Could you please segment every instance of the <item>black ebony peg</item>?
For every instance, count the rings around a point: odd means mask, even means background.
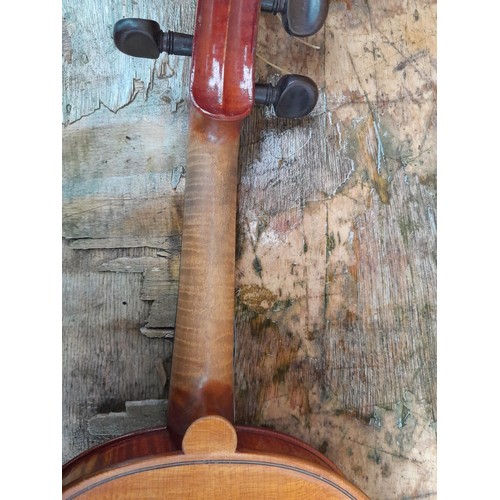
[[[282,17],[282,21],[285,29],[291,36],[304,37],[310,36],[319,31],[325,22],[328,11],[328,0],[261,0],[261,11],[275,14],[280,13]]]
[[[314,81],[307,77],[299,75],[292,74],[281,77],[276,86],[269,84],[256,84],[255,93],[255,103],[259,105],[273,105],[276,116],[282,118],[300,118],[310,113],[314,108],[318,99],[318,90]]]
[[[170,54],[190,56],[192,52],[192,44],[193,36],[185,34],[169,31],[165,33],[161,29],[159,25],[156,21],[136,18],[126,18],[115,23],[113,35],[115,45],[122,52],[128,55],[138,57],[156,59],[163,52]]]
[[[184,34],[170,31],[164,33],[158,23],[152,20],[133,18],[119,20],[115,25],[113,36],[116,47],[127,55],[144,58],[156,59],[163,52],[170,54],[192,56],[193,35]],[[281,77],[276,86],[257,83],[255,89],[255,104],[260,105],[273,105],[277,117],[286,118],[300,118],[310,113],[315,107],[318,97],[318,90],[316,84],[308,77],[293,74]]]

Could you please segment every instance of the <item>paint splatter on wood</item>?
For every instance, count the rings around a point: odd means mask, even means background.
[[[318,82],[321,99],[311,116],[301,121],[277,120],[270,109],[256,109],[244,124],[241,140],[236,293],[236,405],[238,422],[273,427],[308,441],[338,463],[372,498],[435,497],[436,404],[436,3],[432,1],[332,1],[325,29],[304,43],[285,34],[277,16],[260,16],[257,79],[276,82],[282,71],[306,74]],[[168,369],[175,316],[186,152],[188,64],[183,59],[164,55],[156,62],[126,58],[113,49],[111,35],[113,23],[121,17],[156,18],[164,28],[192,32],[195,2],[107,2],[63,0],[63,105],[64,367],[65,373],[64,454],[65,460],[103,439],[89,434],[86,423],[97,414],[123,411],[125,401],[163,398],[168,381]]]

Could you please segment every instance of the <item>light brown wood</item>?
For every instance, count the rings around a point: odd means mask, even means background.
[[[237,433],[232,424],[234,420],[234,307],[237,181],[241,119],[250,113],[253,104],[254,70],[255,48],[259,0],[236,0],[229,2],[198,0],[196,32],[194,36],[191,93],[193,101],[190,116],[178,297],[174,347],[165,432],[136,433],[84,453],[63,467],[63,498],[70,498],[187,498],[278,498],[295,499],[323,497],[363,499],[367,497],[336,473],[335,466],[316,468],[317,456],[312,463],[280,453],[281,447],[269,448],[266,455],[260,455],[259,438],[246,441],[247,453],[237,453]],[[287,438],[282,441],[302,456],[308,446]],[[198,90],[203,94],[209,89],[214,91],[201,109]],[[209,71],[203,78],[198,77],[196,67]],[[220,78],[219,68],[228,74],[228,78]],[[171,451],[172,447],[177,450],[182,438],[182,451]],[[213,106],[221,110],[215,116]],[[207,21],[211,27],[205,31]]]
[[[340,499],[368,499],[363,493],[339,475],[329,469],[310,462],[273,453],[246,453],[236,452],[236,432],[230,422],[220,417],[205,417],[193,423],[186,433],[184,440],[184,454],[174,453],[129,462],[109,470],[105,470],[66,488],[63,495],[64,500],[79,499],[97,499],[101,500],[124,499],[162,499],[166,498],[210,500],[242,499],[291,500]]]
[[[203,417],[195,421],[187,430],[182,442],[182,449],[184,454],[235,453],[237,445],[237,438],[236,431],[229,421],[219,416],[212,415],[212,416]]]
[[[166,427],[159,427],[152,429],[142,430],[113,439],[84,452],[65,464],[63,468],[63,488],[72,487],[83,481],[112,468],[116,468],[132,461],[139,461],[156,456],[173,454],[179,454],[179,450]],[[309,463],[331,471],[338,475],[343,477],[342,473],[335,464],[309,445],[291,436],[267,429],[245,426],[235,426],[237,437],[237,450],[242,453],[273,454],[282,456],[284,461],[291,458],[303,460]],[[232,430],[228,433],[229,422],[223,419],[225,428],[216,430],[218,434],[226,435],[226,443],[223,447],[233,452],[234,441],[232,435]],[[220,421],[221,417],[204,417],[201,421],[201,429],[205,420],[214,418]],[[212,442],[208,449],[213,451],[218,446]],[[197,421],[192,425],[198,429]]]
[[[182,436],[193,421],[205,415],[216,414],[234,421],[233,386],[234,382],[233,361],[234,335],[234,291],[237,182],[240,122],[235,121],[227,122],[214,120],[203,115],[193,107],[191,113],[189,133],[188,162],[186,176],[185,201],[175,338],[170,385],[167,423],[172,434]]]
[[[178,499],[221,500],[231,499],[302,500],[367,498],[343,480],[305,462],[294,460],[286,468],[280,459],[269,455],[235,455],[219,454],[214,460],[214,455],[202,455],[179,457],[166,457],[151,459],[140,465],[140,472],[133,466],[127,466],[101,475],[67,491],[63,498],[69,500],[74,498],[107,500],[118,499],[164,499],[166,490],[169,497]],[[88,490],[79,494],[79,490]]]

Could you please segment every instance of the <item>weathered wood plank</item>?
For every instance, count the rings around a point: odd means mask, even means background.
[[[237,261],[236,358],[237,422],[270,426],[308,441],[330,457],[373,498],[388,499],[416,496],[435,497],[436,478],[436,4],[432,1],[381,0],[377,1],[332,1],[325,29],[304,43],[285,34],[277,16],[261,16],[257,68],[259,80],[276,80],[282,72],[304,73],[318,81],[321,99],[310,117],[302,121],[277,120],[270,110],[256,109],[244,124],[241,142]],[[185,163],[187,67],[181,59],[164,56],[155,64],[122,56],[112,47],[111,32],[115,20],[127,16],[156,18],[163,27],[191,32],[195,1],[139,4],[132,2],[63,1],[64,147],[63,221],[65,262],[65,372],[64,455],[66,459],[102,439],[87,432],[87,421],[98,413],[122,410],[126,401],[165,397],[170,347],[162,337],[171,336],[174,326]]]
[[[123,409],[125,401],[164,398],[166,380],[165,367],[171,354],[171,344],[165,340],[148,340],[139,331],[139,326],[145,322],[149,312],[148,304],[140,299],[141,275],[136,273],[121,273],[99,272],[98,268],[104,262],[128,255],[134,257],[144,256],[144,249],[122,250],[93,250],[79,251],[70,249],[63,244],[63,343],[63,459],[66,460],[103,440],[88,433],[87,421],[96,414]]]
[[[178,255],[180,251],[180,235],[173,236],[123,236],[94,238],[72,239],[67,238],[69,243],[69,247],[76,250],[127,248],[148,247],[154,249],[160,250],[168,254]]]
[[[147,400],[143,401],[129,401],[125,402],[125,412],[110,412],[106,414],[98,414],[90,419],[88,427],[89,433],[94,436],[105,436],[108,438],[124,435],[141,429],[158,427],[166,424],[167,400]]]
[[[161,235],[167,240],[180,235],[180,223],[182,215],[182,194],[177,191],[178,184],[177,171],[183,171],[185,159],[184,149],[186,141],[171,139],[181,134],[176,127],[185,124],[185,117],[171,120],[167,127],[158,106],[151,106],[152,114],[157,117],[149,123],[141,119],[144,109],[138,106],[121,111],[110,127],[108,112],[95,114],[64,129],[63,161],[65,168],[63,188],[63,237],[70,239],[89,239],[98,240],[115,238],[115,243],[129,244],[128,238],[158,239]]]
[[[63,26],[63,115],[65,124],[70,124],[98,112],[110,111],[114,113],[125,108],[137,99],[141,100],[148,99],[148,94],[153,86],[167,82],[161,95],[172,111],[176,111],[178,105],[184,101],[187,95],[187,74],[189,70],[189,63],[184,58],[175,56],[169,57],[163,56],[157,61],[128,57],[115,49],[112,36],[114,23],[124,17],[142,17],[156,20],[164,27],[176,31],[192,33],[194,24],[195,0],[166,3],[160,0],[152,0],[143,5],[133,0],[116,1],[108,0],[97,2],[93,0],[62,0]]]
[[[292,144],[291,154],[284,151],[282,144],[269,145],[265,119],[255,113],[253,118],[262,122],[248,128],[248,160],[243,162],[238,271],[239,312],[237,316],[238,414],[248,421],[291,432],[291,414],[298,421],[294,434],[310,441],[328,424],[317,415],[327,408],[331,423],[350,421],[335,414],[349,412],[369,421],[380,408],[400,407],[405,391],[411,391],[419,404],[427,404],[424,441],[412,434],[408,447],[435,446],[436,365],[436,293],[435,24],[435,3],[418,1],[410,12],[405,2],[394,2],[332,4],[325,32],[325,101],[322,109],[317,109],[312,137],[321,150],[309,151],[307,122],[294,128],[285,144]],[[401,481],[394,490],[391,456],[365,462],[352,476],[374,498],[397,498],[411,490],[427,495],[435,491],[435,457],[430,452],[418,464],[403,458],[410,482]],[[376,450],[370,431],[360,425],[351,452],[358,465],[369,441]],[[268,153],[264,162],[254,151],[261,147]],[[332,450],[332,459],[344,460]],[[381,480],[376,487],[370,478]]]

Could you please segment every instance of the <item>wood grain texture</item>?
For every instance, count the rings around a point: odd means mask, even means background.
[[[194,421],[203,416],[217,414],[234,423],[234,373],[233,369],[234,333],[234,295],[238,156],[241,123],[237,121],[219,121],[203,115],[193,106],[190,116],[188,158],[186,176],[185,205],[174,347],[168,401],[168,427],[172,435],[180,438]]]
[[[154,65],[149,61],[138,58],[131,58],[119,52],[114,46],[112,34],[114,23],[123,17],[140,17],[157,20],[162,26],[174,31],[192,33],[194,21],[195,1],[171,2],[167,6],[163,0],[152,0],[142,5],[133,0],[106,0],[99,2],[92,0],[62,0],[63,26],[63,122],[69,124],[100,111],[119,112],[136,100],[143,100],[142,90],[151,91],[153,87],[166,83],[162,97],[169,106],[171,111],[175,112],[178,105],[183,102],[190,91],[185,84],[190,65],[181,57],[161,57]]]
[[[272,455],[257,455],[220,453],[211,455],[205,454],[153,457],[136,464],[132,463],[111,471],[106,471],[94,478],[90,478],[81,485],[69,487],[63,496],[64,500],[83,499],[101,499],[105,500],[146,498],[151,499],[164,499],[166,490],[173,498],[187,498],[195,500],[214,500],[226,498],[237,499],[254,499],[265,498],[271,500],[312,500],[322,498],[334,500],[361,499],[368,498],[342,478],[300,460],[290,460],[290,465],[286,467],[281,466],[278,458]]]
[[[166,426],[158,426],[144,430],[137,429],[131,433],[125,433],[85,451],[63,465],[63,488],[76,481],[87,478],[99,471],[125,462],[132,459],[144,459],[153,455],[157,455],[180,451],[171,438]],[[293,437],[273,431],[268,429],[235,425],[237,436],[237,451],[241,453],[275,453],[279,451],[282,455],[306,461],[321,468],[333,471],[337,475],[342,476],[341,471],[331,461],[307,444]]]
[[[236,329],[236,422],[269,426],[305,440],[334,460],[371,498],[388,499],[436,495],[436,301],[436,3],[431,1],[384,0],[331,2],[325,29],[304,43],[285,35],[276,16],[260,16],[256,74],[260,81],[275,80],[285,72],[303,73],[318,81],[321,99],[311,117],[298,122],[275,119],[271,110],[257,109],[244,123],[241,137],[237,259]],[[163,56],[155,63],[123,59],[98,38],[110,36],[116,16],[153,17],[165,28],[192,32],[195,2],[77,2],[64,0],[64,107],[63,152],[64,178],[63,221],[65,262],[64,331],[64,459],[68,459],[101,439],[87,433],[87,421],[97,413],[123,410],[125,401],[165,397],[169,344],[161,337],[172,331],[175,314],[187,140],[187,66],[179,58]],[[144,338],[139,329],[161,335],[155,339]]]
[[[64,396],[62,417],[63,425],[63,456],[65,460],[108,437],[93,436],[88,429],[88,421],[97,414],[112,411],[119,411],[125,409],[125,401],[164,397],[166,380],[165,365],[171,354],[171,346],[163,340],[151,341],[137,332],[137,327],[145,321],[148,315],[148,304],[140,299],[141,275],[133,273],[103,273],[96,270],[103,261],[122,256],[125,251],[121,249],[109,250],[76,251],[63,244],[63,337],[62,341],[63,389]],[[126,253],[130,256],[139,251],[133,250]]]
[[[183,439],[182,444],[183,453],[188,454],[218,453],[222,452],[227,453],[235,453],[237,445],[237,434],[235,429],[231,423],[221,417],[213,415],[201,418],[196,421],[190,426]]]
[[[63,498],[69,500],[77,498],[96,498],[108,500],[119,498],[144,498],[153,499],[166,497],[197,499],[293,499],[302,500],[318,498],[362,500],[368,498],[346,480],[328,460],[306,445],[290,437],[262,429],[235,428],[228,420],[218,416],[208,416],[195,421],[188,429],[182,442],[182,450],[172,450],[167,429],[150,430],[119,438],[83,454],[66,465],[63,470]],[[243,442],[243,450],[239,443],[241,437]]]

